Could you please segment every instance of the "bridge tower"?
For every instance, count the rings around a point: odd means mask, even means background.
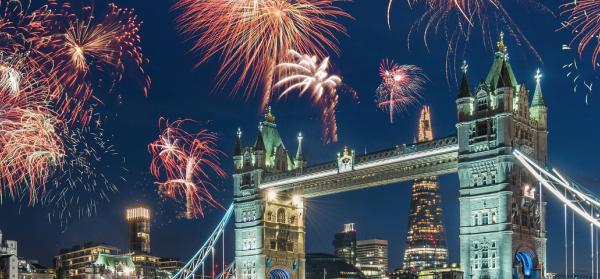
[[[254,145],[242,148],[242,132],[238,130],[234,159],[235,172],[233,176],[234,189],[236,278],[243,279],[304,279],[305,261],[305,235],[303,198],[285,192],[261,191],[258,186],[265,174],[284,172],[304,167],[305,163],[301,148],[302,136],[299,135],[296,156],[292,159],[280,138],[274,116],[269,108],[263,121],[259,121],[258,135]]]
[[[516,161],[512,154],[513,149],[517,148],[544,165],[547,157],[547,108],[543,100],[539,71],[536,77],[536,89],[530,106],[529,101],[529,92],[524,83],[518,84],[510,64],[503,34],[501,32],[492,66],[486,80],[481,80],[472,95],[467,76],[467,64],[463,64],[463,74],[456,103],[458,116],[457,126],[459,147],[458,160],[458,171],[460,183],[460,229],[461,265],[466,278],[544,278],[546,267],[546,247],[545,204],[536,190],[535,180]]]

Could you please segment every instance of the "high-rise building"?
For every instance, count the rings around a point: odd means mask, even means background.
[[[441,198],[439,192],[439,185],[436,177],[429,177],[427,178],[415,180],[412,186],[410,214],[404,258],[404,269],[417,270],[440,266],[447,262],[448,254],[442,216]],[[422,110],[420,115],[418,133],[418,142],[424,142],[433,140],[433,130],[432,132],[430,109],[426,105]]]
[[[151,250],[150,241],[150,211],[147,207],[138,206],[126,209],[126,218],[128,225],[128,234],[129,252],[136,254],[150,254]]]
[[[382,278],[385,276],[388,270],[388,241],[381,239],[370,239],[366,240],[361,240],[357,241],[357,266],[362,272],[366,276],[371,279]]]
[[[356,265],[356,232],[355,228],[354,223],[349,223],[344,225],[344,229],[342,232],[336,233],[334,237],[333,244],[336,256],[342,259],[347,263],[352,265]]]
[[[120,252],[118,248],[102,243],[87,243],[83,245],[76,245],[69,249],[62,249],[58,255],[54,259],[54,265],[58,278],[65,278],[86,279],[86,268],[88,268],[94,264],[100,254],[107,255],[118,255]]]
[[[17,279],[18,273],[17,243],[17,241],[7,240],[3,239],[2,231],[0,231],[0,279]]]

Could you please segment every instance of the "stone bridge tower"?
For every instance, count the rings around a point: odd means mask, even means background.
[[[234,156],[235,173],[233,174],[234,186],[235,221],[235,244],[236,278],[243,279],[304,279],[305,261],[305,235],[303,198],[284,192],[277,192],[262,191],[258,188],[262,178],[267,174],[287,171],[303,167],[305,163],[301,147],[302,135],[298,137],[298,148],[294,158],[290,157],[279,135],[273,114],[269,108],[263,121],[259,122],[258,135],[254,145],[247,147],[242,147],[241,139],[243,135],[239,129]]]
[[[467,64],[463,65],[463,74],[457,99],[458,122],[457,124],[459,147],[458,171],[460,183],[460,231],[461,263],[465,278],[544,278],[546,267],[546,247],[545,204],[540,198],[534,178],[527,174],[526,170],[517,163],[512,153],[513,149],[519,149],[540,163],[545,164],[547,156],[547,108],[544,102],[541,89],[539,71],[536,77],[536,86],[531,104],[529,102],[529,92],[524,83],[518,83],[512,70],[503,36],[501,33],[491,70],[486,79],[481,81],[472,93],[467,77]]]

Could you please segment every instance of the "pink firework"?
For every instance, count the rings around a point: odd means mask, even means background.
[[[57,81],[52,97],[58,101],[58,113],[70,123],[79,122],[85,125],[89,123],[94,113],[94,107],[102,103],[101,93],[110,93],[126,76],[137,83],[146,96],[151,83],[150,79],[143,66],[149,62],[144,56],[140,45],[141,39],[139,35],[141,24],[133,10],[119,7],[112,3],[108,4],[106,14],[96,15],[93,5],[86,5],[76,8],[66,2],[60,7],[55,8],[60,11],[53,15],[53,19],[50,25],[51,38],[41,49],[49,54],[53,69],[49,75]]]
[[[151,174],[157,178],[157,184],[161,193],[167,197],[176,200],[180,198],[185,198],[185,218],[192,219],[204,215],[204,207],[223,207],[213,197],[210,190],[216,188],[210,181],[211,174],[215,174],[219,177],[225,177],[225,173],[220,166],[220,157],[223,153],[217,149],[216,145],[218,138],[216,134],[207,130],[201,130],[196,133],[189,133],[181,127],[190,120],[178,120],[170,123],[162,117],[158,123],[165,128],[156,140],[149,144],[148,148],[153,157],[151,162],[150,169]]]
[[[292,92],[296,92],[301,96],[307,93],[313,105],[322,109],[322,128],[323,126],[322,138],[326,143],[337,142],[337,134],[336,111],[339,98],[337,87],[343,83],[341,77],[329,73],[329,56],[319,62],[316,55],[301,54],[291,49],[289,52],[294,62],[288,62],[280,63],[277,67],[280,71],[280,80],[274,85],[274,89],[285,88],[278,98],[286,96]]]
[[[380,74],[382,81],[377,90],[377,96],[376,103],[378,108],[389,112],[390,123],[394,123],[394,113],[405,110],[407,106],[417,103],[421,96],[421,92],[427,78],[420,67],[413,65],[400,65],[391,60],[384,59],[380,66]]]
[[[575,44],[578,52],[581,57],[586,48],[593,44],[592,57],[592,63],[596,68],[598,57],[600,54],[600,23],[598,19],[600,18],[600,2],[596,0],[578,0],[569,2],[560,6],[564,9],[562,14],[568,14],[568,20],[563,24],[563,28],[567,28],[571,29],[574,35],[571,44]]]

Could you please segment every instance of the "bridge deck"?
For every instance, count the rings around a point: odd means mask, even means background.
[[[276,191],[289,191],[309,198],[370,187],[396,183],[409,180],[452,173],[457,171],[458,147],[457,136],[451,136],[432,141],[398,146],[394,148],[356,156],[353,170],[345,172],[339,172],[336,160],[329,162],[305,168],[277,174],[267,174],[259,186],[262,189],[272,189]]]

